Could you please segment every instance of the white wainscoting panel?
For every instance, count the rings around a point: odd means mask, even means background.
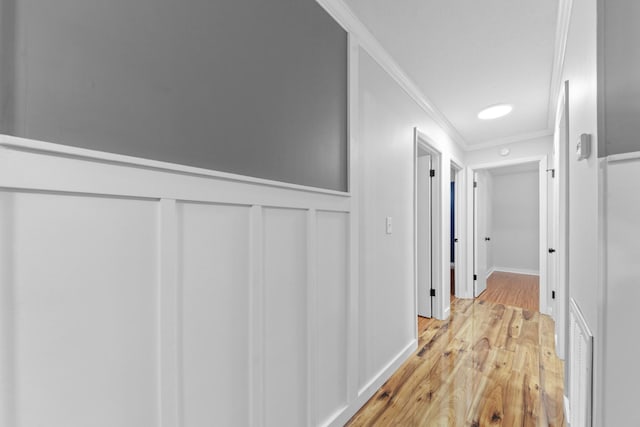
[[[638,310],[638,302],[640,294],[640,151],[609,156],[606,165],[606,190],[605,194],[606,228],[606,292],[604,313],[605,321],[597,349],[603,352],[604,372],[598,376],[600,387],[597,391],[602,397],[604,419],[601,425],[612,426],[621,425],[636,426],[640,425],[640,413],[637,409],[638,401],[637,385],[640,380],[640,370],[637,365],[640,358],[640,342],[637,338]]]
[[[4,211],[10,210],[11,240],[2,242],[10,251],[1,264],[12,272],[10,283],[1,283],[11,288],[12,298],[4,301],[0,309],[13,313],[13,391],[13,426],[72,426],[133,427],[157,425],[159,400],[157,337],[156,327],[158,312],[158,239],[158,201],[53,194],[12,192],[3,196]]]
[[[183,383],[183,418],[185,427],[221,425],[245,426],[249,424],[249,301],[249,207],[194,203],[178,203],[179,270],[181,290],[181,364]]]
[[[0,135],[0,427],[106,427],[307,426],[340,424],[364,402],[348,393],[349,372],[357,372],[359,360],[350,359],[348,333],[358,330],[357,317],[349,315],[356,284],[352,282],[351,201],[349,194],[279,183]]]
[[[302,210],[271,208],[266,208],[264,212],[264,249],[265,323],[265,425],[269,427],[290,426],[301,426],[307,424],[307,335],[307,324],[306,320],[307,294],[305,284],[307,280],[307,231],[306,212]]]
[[[318,412],[323,418],[318,420],[321,426],[329,423],[347,404],[347,332],[348,273],[349,247],[348,243],[349,229],[349,215],[345,213],[318,211],[317,216],[317,273],[316,308],[318,337],[314,360],[318,367],[313,371],[323,373],[316,380],[317,387],[314,394]]]

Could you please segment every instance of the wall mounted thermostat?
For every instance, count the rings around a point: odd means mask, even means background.
[[[590,156],[591,150],[591,134],[581,134],[578,140],[576,147],[576,153],[578,161],[586,159]]]

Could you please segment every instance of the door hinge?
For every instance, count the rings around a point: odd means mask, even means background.
[[[477,274],[474,274],[473,276],[473,280],[476,281],[477,281]]]
[[[478,184],[477,181],[474,181],[473,186],[475,188],[477,188]]]
[[[555,296],[556,294],[554,290],[552,292],[552,299],[555,299]]]
[[[430,289],[430,295],[431,297],[435,297],[436,296],[436,292],[435,289]]]
[[[430,169],[430,177],[435,177],[435,171],[434,169]]]
[[[548,251],[548,253],[554,253],[557,251],[553,248],[549,248]]]

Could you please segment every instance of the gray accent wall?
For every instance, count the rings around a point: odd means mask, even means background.
[[[600,92],[604,99],[604,109],[605,141],[604,150],[600,150],[599,155],[603,156],[640,151],[640,25],[640,2],[627,0],[609,0],[599,3],[600,25],[599,30],[602,50],[599,55],[600,69]]]
[[[55,0],[0,0],[2,61],[0,80],[2,91],[1,132],[46,141],[335,190],[347,190],[347,33],[313,0]]]
[[[14,112],[15,104],[15,90],[16,48],[15,25],[16,16],[15,12],[15,1],[11,0],[0,0],[0,132],[9,134],[13,134],[15,130],[14,128],[15,118]]]

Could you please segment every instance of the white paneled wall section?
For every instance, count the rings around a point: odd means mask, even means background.
[[[17,138],[0,136],[0,426],[194,427],[215,425],[286,426],[343,425],[418,347],[413,276],[413,128],[419,127],[442,157],[442,194],[449,194],[449,162],[463,166],[460,179],[462,195],[468,186],[463,152],[447,131],[448,126],[363,25],[339,0],[318,0],[349,33],[349,193],[323,190]],[[434,314],[445,319],[449,310],[449,261],[442,257],[443,278]],[[463,221],[459,230],[461,266],[466,265],[467,227]],[[440,227],[449,230],[448,199],[443,199]],[[380,226],[388,215],[394,218],[394,232],[388,236]],[[460,283],[460,296],[471,294],[471,281]],[[439,242],[443,253],[449,253],[449,237]],[[459,209],[464,213],[468,202],[462,197]],[[459,275],[470,278],[470,270]]]
[[[327,424],[348,406],[347,372],[357,343],[346,338],[354,326],[349,319],[350,198],[348,194],[301,187],[3,136],[0,142],[0,311],[0,425],[13,427],[52,426],[78,427],[91,425],[108,427],[244,425],[261,426],[295,426]]]
[[[640,356],[640,342],[635,338],[637,334],[633,332],[637,321],[637,302],[640,298],[640,244],[640,221],[640,152],[613,155],[600,159],[601,175],[606,191],[603,196],[605,216],[604,222],[605,234],[605,256],[602,270],[605,282],[605,293],[602,299],[603,323],[603,339],[600,345],[604,353],[604,366],[602,390],[595,389],[603,396],[603,421],[601,425],[611,426],[620,425],[640,425],[640,412],[633,410],[637,402],[637,393],[633,386],[640,380],[640,370],[636,367]]]

